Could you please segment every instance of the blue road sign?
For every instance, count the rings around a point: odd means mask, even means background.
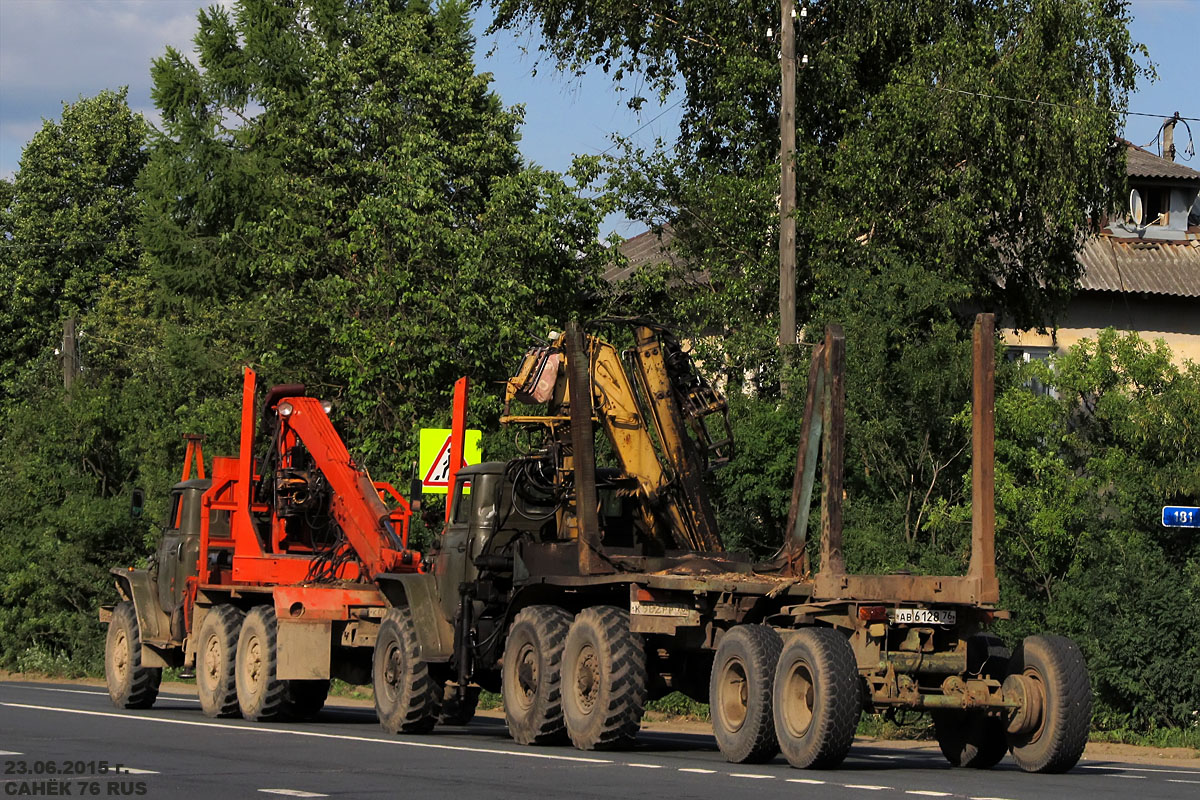
[[[1167,527],[1177,527],[1200,528],[1200,507],[1185,507],[1167,506],[1162,509],[1162,526]]]

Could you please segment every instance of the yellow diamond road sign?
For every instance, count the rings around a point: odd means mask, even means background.
[[[419,443],[419,470],[422,477],[423,492],[430,494],[447,494],[449,489],[448,481],[450,469],[450,429],[421,429]],[[465,435],[463,461],[459,467],[481,463],[481,429],[467,429]]]

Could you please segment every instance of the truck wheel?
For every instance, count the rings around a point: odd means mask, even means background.
[[[797,632],[784,646],[776,671],[774,683],[774,717],[776,733],[782,753],[793,767],[826,769],[836,767],[845,757],[851,745],[861,710],[861,687],[854,654],[845,636],[830,628],[804,628]]]
[[[941,751],[951,766],[981,769],[990,769],[1002,760],[1008,750],[1004,721],[999,718],[981,712],[949,711],[936,711],[931,714],[938,743]]]
[[[236,678],[236,655],[240,630],[244,617],[242,610],[228,604],[221,604],[208,609],[197,636],[196,684],[202,711],[206,716],[214,718],[236,716],[239,712]]]
[[[774,728],[772,694],[776,668],[782,648],[782,639],[775,630],[764,625],[736,625],[722,637],[716,651],[709,683],[709,702],[714,734],[721,752],[728,761],[735,763],[766,763],[780,751]]]
[[[311,720],[319,713],[326,703],[331,682],[327,679],[313,679],[311,680],[287,680],[288,706],[291,718],[301,721]]]
[[[631,632],[628,612],[613,606],[597,606],[583,610],[571,624],[566,640],[563,658],[563,711],[567,732],[574,745],[583,750],[624,748],[633,744],[639,730],[648,692],[644,645],[641,635]]]
[[[428,664],[421,658],[419,642],[409,608],[389,608],[385,615],[379,629],[374,650],[372,675],[376,710],[381,726],[389,733],[427,733],[433,728],[437,720],[438,704],[437,687],[429,672]]]
[[[561,608],[545,605],[526,607],[515,616],[507,634],[502,667],[502,696],[509,733],[520,744],[543,744],[558,743],[566,739],[562,703],[562,661],[571,615]]]
[[[127,601],[117,604],[113,611],[106,638],[105,657],[105,668],[106,682],[111,700],[117,708],[130,709],[150,708],[156,700],[162,676],[162,668],[147,668],[141,666],[141,646],[138,622],[133,604]]]
[[[439,712],[438,723],[442,725],[453,725],[458,726],[467,725],[474,718],[478,703],[480,692],[480,686],[467,686],[461,695],[456,683],[447,681],[443,689],[443,694]]]
[[[1091,687],[1084,658],[1077,645],[1065,636],[1035,635],[1025,639],[1010,659],[1010,676],[1005,682],[1006,690],[1014,680],[1018,681],[1024,695],[1033,708],[1040,706],[1040,713],[1021,726],[1016,718],[1009,724],[1009,741],[1014,759],[1027,772],[1060,773],[1071,769],[1080,758],[1086,744],[1091,720]]]
[[[236,690],[239,707],[244,718],[251,721],[277,721],[286,717],[289,711],[287,684],[277,678],[277,623],[274,607],[257,606],[247,613],[241,628],[236,655]]]

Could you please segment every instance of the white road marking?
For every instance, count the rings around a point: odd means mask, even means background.
[[[972,800],[1010,800],[1009,798],[991,797],[982,796],[974,797],[974,796],[969,799]]]
[[[330,795],[291,789],[258,789],[257,791],[261,793],[275,794],[294,797],[309,798],[327,797]]]
[[[952,793],[946,792],[927,790],[905,790],[905,793],[914,795],[936,797],[947,797],[952,796]]]
[[[597,764],[614,764],[614,760],[574,756],[570,756],[488,748],[409,741],[401,739],[389,739],[288,729],[269,728],[258,726],[182,720],[109,712],[104,712],[27,704],[0,703],[0,706],[42,711],[54,711],[73,714],[125,720],[213,728],[251,733],[296,736],[312,738],[374,743],[386,745],[460,752],[482,753],[554,761]]]
[[[771,775],[748,773],[730,773],[729,777],[753,779],[774,779],[776,776]]]
[[[1110,771],[1129,771],[1193,775],[1200,776],[1200,770],[1192,769],[1169,769],[1127,766],[1123,765],[1105,766],[1094,766],[1082,765],[1077,768],[1084,769]]]
[[[156,771],[126,767],[122,766],[122,774],[127,773],[133,775],[154,775],[161,774],[160,772]]]
[[[847,784],[843,784],[844,788],[868,790],[871,791],[888,790],[892,790],[892,787],[879,785],[869,785]]]
[[[1126,779],[1146,779],[1146,776],[1142,775],[1113,774],[1106,777]]]
[[[802,778],[794,778],[790,779],[786,779],[786,782],[813,785],[824,785],[826,782],[822,780]]]
[[[1174,779],[1166,779],[1166,782],[1176,783],[1193,784],[1200,784],[1200,780],[1192,781],[1194,780]]]
[[[639,768],[654,769],[658,769],[663,768],[663,765],[656,764],[642,763],[626,763],[625,766]]]
[[[0,750],[0,756],[18,756],[23,754],[23,753],[15,751]]]
[[[87,695],[105,697],[109,696],[108,691],[101,691],[57,688],[52,687],[32,686],[14,686],[14,688],[39,691]],[[199,703],[198,698],[175,694],[160,693],[157,698],[189,702]]]
[[[715,770],[699,768],[679,768],[678,771],[680,772],[702,774],[715,774]]]

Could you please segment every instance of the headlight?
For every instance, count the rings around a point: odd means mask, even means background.
[[[287,402],[282,402],[277,407],[277,412],[282,417],[289,417],[293,412],[293,406]]]
[[[327,415],[331,413],[332,407],[332,402],[328,400],[321,400],[321,406]]]

